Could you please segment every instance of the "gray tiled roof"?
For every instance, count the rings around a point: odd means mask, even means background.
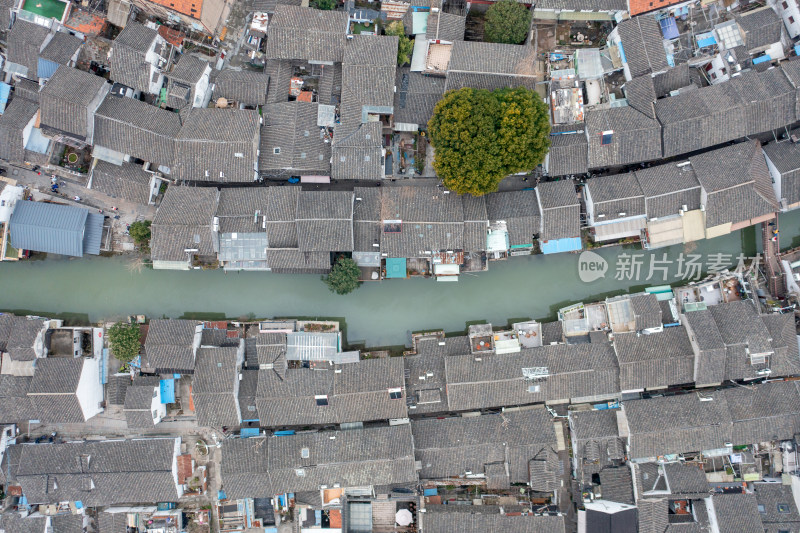
[[[151,175],[143,170],[141,166],[130,163],[124,163],[119,166],[100,160],[98,160],[91,173],[91,188],[114,198],[118,198],[144,205],[148,204],[150,197],[150,189]]]
[[[151,65],[146,62],[146,55],[158,35],[157,31],[149,28],[135,21],[130,21],[112,43],[111,71],[110,79],[139,91],[149,92]]]
[[[552,176],[559,176],[575,174],[583,174],[587,172],[588,156],[588,143],[585,132],[585,123],[563,126],[552,126],[551,133],[572,132],[581,132],[579,133],[550,135],[550,148],[548,154],[548,173]]]
[[[23,131],[27,125],[36,115],[39,109],[38,103],[17,96],[11,102],[0,117],[0,157],[18,164],[23,163],[25,155]]]
[[[436,12],[431,11],[428,17],[427,24],[427,31],[425,37],[430,40],[457,41],[464,40],[466,21],[466,17],[437,10]]]
[[[180,131],[181,125],[179,115],[131,98],[120,98],[114,95],[108,95],[95,114],[94,142],[97,145],[131,155],[140,159],[168,167],[172,166],[174,155],[175,138]]]
[[[264,72],[270,77],[269,89],[267,95],[267,103],[277,103],[287,101],[290,82],[294,72],[294,62],[290,60],[267,59]],[[330,72],[330,67],[326,66],[324,73]],[[329,102],[320,102],[324,104]]]
[[[635,327],[636,331],[653,328],[658,328],[662,326],[662,314],[660,305],[655,295],[650,293],[642,293],[630,296],[630,301],[635,321]]]
[[[755,9],[740,15],[736,18],[737,23],[744,33],[746,48],[750,51],[766,47],[781,40],[782,23],[780,18],[772,8],[767,6],[766,8]]]
[[[524,76],[535,76],[535,58],[532,50],[525,46],[504,44],[466,41],[458,41],[453,44],[452,53],[449,64],[448,71],[458,71],[494,74]]]
[[[371,252],[379,249],[372,244],[379,244],[381,235],[380,212],[382,190],[374,187],[354,187],[354,194],[355,199],[353,215],[354,250]]]
[[[602,110],[591,110],[586,113],[586,125],[589,153],[588,164],[589,168],[596,168],[634,163],[659,159],[662,157],[661,142],[661,127],[657,121],[652,119],[630,107],[621,107]],[[613,135],[610,143],[602,145],[603,131],[612,131]]]
[[[183,54],[178,60],[173,70],[168,74],[167,95],[167,105],[172,108],[179,109],[185,106],[191,106],[195,96],[196,84],[202,79],[209,62],[187,54]]]
[[[685,204],[689,210],[699,209],[701,205],[701,188],[694,171],[690,165],[677,166],[674,162],[635,171],[636,178],[645,196],[646,213],[649,219],[677,215]]]
[[[177,501],[178,495],[172,472],[172,467],[176,444],[175,439],[139,439],[135,440],[83,441],[54,444],[20,444],[22,451],[19,464],[12,476],[20,483],[29,503],[57,503],[63,501],[80,501],[87,506],[97,506],[127,503],[140,503]]]
[[[764,533],[764,528],[761,521],[761,516],[758,510],[756,496],[752,493],[745,493],[735,494],[714,494],[712,498],[716,518],[720,533]]]
[[[447,90],[465,87],[492,89],[507,87],[527,86],[531,88],[536,80],[535,56],[532,48],[518,45],[464,41],[456,41],[453,45],[447,73]]]
[[[777,68],[761,72],[746,72],[725,83],[714,85],[656,101],[656,114],[663,127],[664,156],[668,157],[697,150],[773,129],[778,129],[794,122],[796,117],[796,91]]]
[[[271,369],[259,371],[256,401],[261,425],[268,427],[297,426],[379,420],[407,417],[406,398],[393,399],[389,397],[388,388],[403,388],[404,378],[404,367],[401,359],[384,359],[364,360],[327,369],[288,369],[282,377]],[[314,399],[319,395],[328,395],[328,405],[319,406]]]
[[[47,523],[48,518],[45,516],[29,516],[23,517],[19,514],[11,512],[0,515],[0,530],[18,533],[41,533],[49,530]]]
[[[253,110],[196,108],[191,110],[184,122],[175,142],[175,161],[172,168],[172,177],[183,180],[222,182],[252,182],[254,178],[254,164],[259,143],[259,113]]]
[[[417,124],[422,128],[426,128],[428,122],[432,116],[434,107],[444,94],[445,80],[434,76],[425,76],[417,72],[412,72],[407,68],[397,68],[397,75],[395,83],[396,91],[394,95],[394,122]]]
[[[671,327],[659,332],[646,335],[635,333],[615,334],[614,347],[620,364],[620,386],[622,390],[651,389],[694,382],[694,354],[684,327]]]
[[[764,152],[770,161],[781,175],[781,200],[785,200],[786,204],[789,205],[800,202],[800,146],[791,142],[772,142],[763,147]]]
[[[10,29],[11,23],[11,10],[15,5],[15,0],[0,0],[0,32],[5,32]]]
[[[196,321],[186,320],[177,320],[155,319],[150,322],[147,336],[144,346],[145,350],[142,360],[142,368],[150,372],[167,373],[174,372],[191,374],[194,369],[195,360],[193,346],[196,325]],[[176,228],[166,228],[172,231]]]
[[[127,519],[128,513],[121,512],[117,513],[112,513],[104,511],[98,513],[96,524],[98,529],[98,533],[128,533],[127,528]]]
[[[633,485],[631,471],[627,465],[611,468],[605,468],[599,472],[602,495],[602,499],[615,502],[633,505],[634,503]]]
[[[499,514],[470,513],[471,507],[466,509],[462,512],[457,512],[456,506],[448,506],[448,512],[429,512],[424,515],[422,522],[426,532],[435,533],[442,533],[456,531],[467,533],[476,533],[510,531],[517,533],[563,533],[566,529],[564,516],[503,515]]]
[[[733,424],[732,436],[734,444],[751,444],[766,441],[790,439],[800,431],[800,396],[795,382],[773,382],[751,387],[736,387],[726,390],[725,393]]]
[[[489,476],[489,466],[497,463],[508,466],[508,471],[504,466],[502,476],[506,478],[506,482],[526,482],[530,480],[527,462],[537,456],[545,446],[556,446],[556,437],[552,419],[546,409],[538,408],[517,412],[509,412],[498,415],[485,415],[476,417],[417,420],[412,423],[416,459],[422,463],[421,478],[432,479],[462,476],[467,472],[478,474],[486,472]],[[510,461],[511,456],[519,456],[521,461]]]
[[[312,433],[266,438],[230,439],[222,446],[221,477],[229,498],[254,497],[272,497],[278,493],[318,490],[320,485],[338,483],[343,487],[415,482],[417,478],[414,468],[413,443],[410,426],[406,425],[342,431]]]
[[[542,209],[542,227],[540,239],[544,241],[555,239],[578,237],[580,233],[580,205],[573,181],[568,179],[554,182],[541,182],[536,189]]]
[[[0,316],[0,350],[7,352],[13,360],[26,361],[33,361],[36,357],[36,353],[34,347],[38,336],[42,333],[45,323],[43,319],[30,319],[26,317],[4,314]]]
[[[541,220],[536,192],[532,190],[493,193],[485,196],[488,216],[490,221],[504,220],[506,221],[510,244],[515,245],[528,244],[532,243],[533,235],[539,232]]]
[[[794,531],[800,530],[800,515],[793,496],[793,492],[790,486],[779,483],[755,483],[753,486],[757,504],[763,506],[764,512],[759,508],[763,530],[769,533],[776,533],[787,530]],[[780,503],[782,510],[778,507]]]
[[[663,42],[663,37],[658,24],[652,15],[643,15],[621,22],[617,27],[619,35],[631,75],[635,78],[642,75],[665,70],[669,67]]]
[[[66,65],[83,44],[82,40],[68,33],[60,32],[56,32],[50,41],[42,50],[40,54],[40,58],[62,65]]]
[[[384,189],[381,201],[381,220],[402,220],[402,225],[400,233],[382,231],[380,252],[387,253],[389,257],[418,257],[424,255],[424,251],[437,251],[463,249],[464,214],[463,204],[455,194],[445,194],[438,187],[393,187]]]
[[[628,7],[627,3],[621,0],[544,0],[536,4],[536,9],[553,10],[582,11],[627,11]]]
[[[36,418],[37,414],[34,410],[30,399],[27,395],[32,377],[26,376],[0,375],[0,402],[3,406],[2,416],[0,416],[0,421],[9,423],[14,422],[20,422]]]
[[[26,21],[18,18],[14,24],[7,37],[7,58],[8,62],[17,64],[27,68],[27,77],[33,80],[37,80],[38,56],[43,44],[49,33],[48,29],[43,26]]]
[[[665,72],[657,74],[653,78],[654,87],[656,96],[660,98],[666,96],[672,91],[688,86],[691,82],[689,75],[689,67],[688,63],[682,63],[666,70]]]
[[[151,243],[151,254],[154,260],[173,261],[184,261],[187,257],[185,249],[198,249],[197,255],[208,255],[213,254],[211,226],[217,203],[218,191],[212,188],[201,188],[170,186],[166,193],[153,220]]]
[[[630,459],[653,457],[668,454],[683,453],[722,448],[726,442],[731,442],[731,420],[727,402],[724,392],[698,394],[694,393],[681,395],[629,401],[624,403],[630,435],[629,440]],[[700,398],[713,398],[705,401]]]
[[[326,132],[317,125],[318,104],[298,101],[267,104],[264,108],[264,124],[261,135],[259,161],[259,173],[284,177],[295,175],[330,175],[331,150],[330,139],[326,137]]]
[[[794,327],[792,316],[788,314],[761,315],[761,320],[767,327],[772,338],[772,344],[776,351],[770,358],[770,368],[775,375],[786,376],[800,375],[800,352]]]
[[[340,125],[335,128],[332,147],[331,178],[336,179],[363,179],[378,180],[384,177],[385,171],[382,159],[382,145],[381,135],[382,127],[380,122],[369,122],[351,127]]]
[[[39,97],[40,85],[35,81],[22,78],[15,83],[14,90],[15,97],[20,97],[39,103]]]
[[[653,77],[649,74],[645,74],[626,82],[624,86],[627,102],[629,106],[644,114],[650,118],[655,119],[655,114],[654,103],[656,99],[656,95]]]
[[[81,71],[61,65],[40,92],[41,120],[42,127],[52,128],[61,132],[65,132],[82,139],[88,138],[91,127],[89,123],[89,110],[91,102],[103,91],[108,91],[110,87],[103,78],[87,72]]]
[[[48,423],[60,422],[65,423],[84,422],[85,418],[76,393],[84,366],[84,361],[81,357],[76,359],[60,358],[46,358],[38,361],[36,370],[32,379],[28,394],[37,418]]]
[[[127,389],[125,398],[124,411],[128,429],[148,429],[154,427],[154,420],[150,410],[155,388],[159,385],[153,384],[146,385],[135,382]]]
[[[353,223],[354,193],[349,191],[303,191],[300,195],[297,207],[296,223],[298,234],[298,248],[302,251],[353,251]]]
[[[240,416],[241,420],[259,420],[258,410],[257,412],[256,394],[258,378],[258,370],[244,370],[241,372],[242,378],[239,384],[238,402],[240,411]]]
[[[447,395],[449,410],[454,411],[544,402],[555,402],[588,397],[614,397],[619,393],[618,367],[613,351],[607,343],[589,343],[573,345],[552,345],[529,349],[523,349],[521,353],[495,357],[487,356],[476,362],[473,355],[447,357],[445,361],[447,380]],[[549,375],[546,380],[538,384],[539,391],[529,390],[531,383],[524,378],[521,368],[547,367]]]
[[[698,347],[695,366],[695,382],[700,385],[718,383],[725,381],[726,361],[726,351],[725,344],[720,334],[710,309],[688,312],[684,317],[684,321]]]
[[[219,73],[215,80],[214,98],[223,97],[230,101],[248,105],[265,105],[270,79],[269,74],[245,70],[235,70],[227,68]]]
[[[706,204],[706,226],[711,227],[728,222],[735,222],[755,218],[775,211],[778,207],[767,166],[757,140],[729,146],[689,158],[698,178],[708,196]]]
[[[297,249],[275,249],[271,248],[267,250],[267,262],[271,271],[277,273],[293,273],[324,274],[330,271],[331,267],[330,252],[303,252]]]
[[[618,175],[593,178],[586,183],[586,188],[589,192],[594,206],[595,219],[599,214],[605,215],[602,220],[606,221],[645,214],[645,199],[640,185],[634,173],[627,173]]]
[[[52,533],[74,533],[83,531],[83,526],[85,517],[80,514],[61,514],[52,517]]]
[[[268,241],[271,248],[296,248],[298,244],[297,237],[297,232],[295,220],[300,192],[300,187],[270,187],[269,202],[265,216]]]
[[[265,55],[269,59],[298,59],[322,61],[341,62],[345,52],[348,17],[347,12],[335,11],[326,11],[305,7],[278,5],[270,21]]]
[[[198,348],[192,392],[198,419],[198,425],[211,427],[234,426],[240,422],[240,415],[238,401],[235,392],[235,387],[239,379],[239,369],[236,346],[222,348]]]

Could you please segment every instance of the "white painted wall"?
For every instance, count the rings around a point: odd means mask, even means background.
[[[160,386],[154,386],[154,392],[151,403],[151,417],[154,413],[153,424],[159,424],[166,415],[166,405],[161,403]]]
[[[207,65],[205,70],[201,78],[195,86],[195,95],[193,103],[193,107],[207,107],[211,97],[211,93],[209,81],[211,66]]]
[[[786,209],[784,203],[784,199],[782,195],[781,174],[765,152],[761,151],[764,155],[770,175],[772,179],[773,188],[777,199],[781,202],[781,207],[784,212]]]
[[[800,36],[800,8],[798,8],[797,0],[771,0],[770,5],[774,8],[781,17],[789,36],[793,39]]]
[[[76,394],[85,419],[87,420],[104,411],[100,405],[104,398],[103,388],[100,382],[100,364],[101,360],[98,358],[84,358],[84,363]]]
[[[178,497],[182,497],[184,493],[184,489],[182,485],[178,483],[178,471],[177,458],[180,454],[181,442],[181,438],[177,436],[174,440],[175,443],[174,448],[174,453],[172,463],[172,470],[173,478],[176,488],[178,495]]]

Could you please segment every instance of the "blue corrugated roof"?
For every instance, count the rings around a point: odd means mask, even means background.
[[[711,46],[717,43],[715,36],[711,31],[706,33],[700,34],[696,36],[698,47],[701,48]]]
[[[407,267],[405,258],[386,258],[386,278],[407,278]]]
[[[51,78],[59,66],[59,64],[45,59],[39,58],[37,68],[37,75],[39,78],[43,78],[47,79]]]
[[[161,403],[166,404],[175,403],[175,384],[174,379],[160,379],[160,385]]]
[[[668,17],[660,20],[659,22],[664,39],[674,39],[679,36],[679,32],[677,27],[676,20],[672,17]]]
[[[578,251],[582,249],[581,237],[574,237],[572,238],[555,239],[547,241],[544,241],[540,243],[541,250],[543,254],[548,254],[565,252]]]
[[[9,227],[12,247],[20,249],[82,257],[84,252],[84,236],[86,232],[89,210],[70,206],[30,201],[23,201],[17,203],[11,216]],[[87,253],[99,254],[99,243],[96,251],[86,250]]]
[[[7,104],[10,92],[11,86],[3,82],[0,82],[0,114],[3,113]]]

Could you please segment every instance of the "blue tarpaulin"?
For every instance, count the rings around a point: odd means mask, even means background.
[[[434,496],[438,494],[438,492],[437,488],[427,488],[425,489],[424,490],[424,496]]]
[[[160,382],[161,404],[168,404],[175,403],[175,392],[174,379],[162,379]]]
[[[0,114],[3,113],[7,104],[10,92],[11,86],[5,83],[0,82]]]
[[[276,436],[283,436],[294,435],[296,431],[292,430],[283,430],[279,431],[275,431],[274,434]]]
[[[581,237],[569,238],[555,239],[547,241],[541,241],[540,244],[541,250],[543,254],[561,253],[564,252],[578,251],[582,249]]]
[[[664,39],[674,39],[679,37],[679,31],[675,19],[672,17],[668,17],[660,20],[659,22]]]
[[[711,46],[717,44],[717,42],[712,32],[708,32],[706,33],[700,34],[696,36],[698,47],[701,48]]]
[[[259,435],[259,428],[242,428],[240,434],[241,438],[258,437]]]
[[[799,56],[800,56],[800,44],[796,44],[794,47],[795,54]]]
[[[771,57],[770,56],[765,54],[765,55],[755,58],[752,61],[754,65],[771,61]]]

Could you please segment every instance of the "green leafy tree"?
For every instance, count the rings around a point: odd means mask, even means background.
[[[384,30],[386,35],[399,37],[397,61],[399,66],[409,63],[413,49],[413,42],[406,36],[403,22],[398,20],[388,24]]]
[[[337,5],[337,0],[314,0],[313,4],[317,9],[324,10],[334,10]]]
[[[137,221],[132,223],[129,228],[129,232],[134,241],[138,245],[148,245],[151,237],[151,221],[148,220],[144,221]]]
[[[523,88],[497,90],[492,92],[481,89],[464,88],[446,93],[436,106],[428,127],[430,140],[435,149],[434,168],[446,187],[460,194],[468,193],[477,196],[496,191],[499,184],[509,174],[533,170],[543,159],[549,146],[549,125],[546,107],[536,93]]]
[[[336,262],[333,267],[330,274],[322,278],[328,287],[330,291],[340,295],[344,295],[353,291],[359,287],[361,283],[359,280],[360,271],[354,260],[346,257],[340,257]]]
[[[115,323],[107,332],[108,338],[111,346],[111,350],[116,359],[124,363],[128,363],[138,355],[141,347],[140,340],[140,329],[137,324]]]
[[[531,18],[531,13],[524,5],[514,0],[499,0],[490,6],[486,14],[484,29],[484,37],[487,42],[514,44],[519,44],[524,41],[530,28]]]

